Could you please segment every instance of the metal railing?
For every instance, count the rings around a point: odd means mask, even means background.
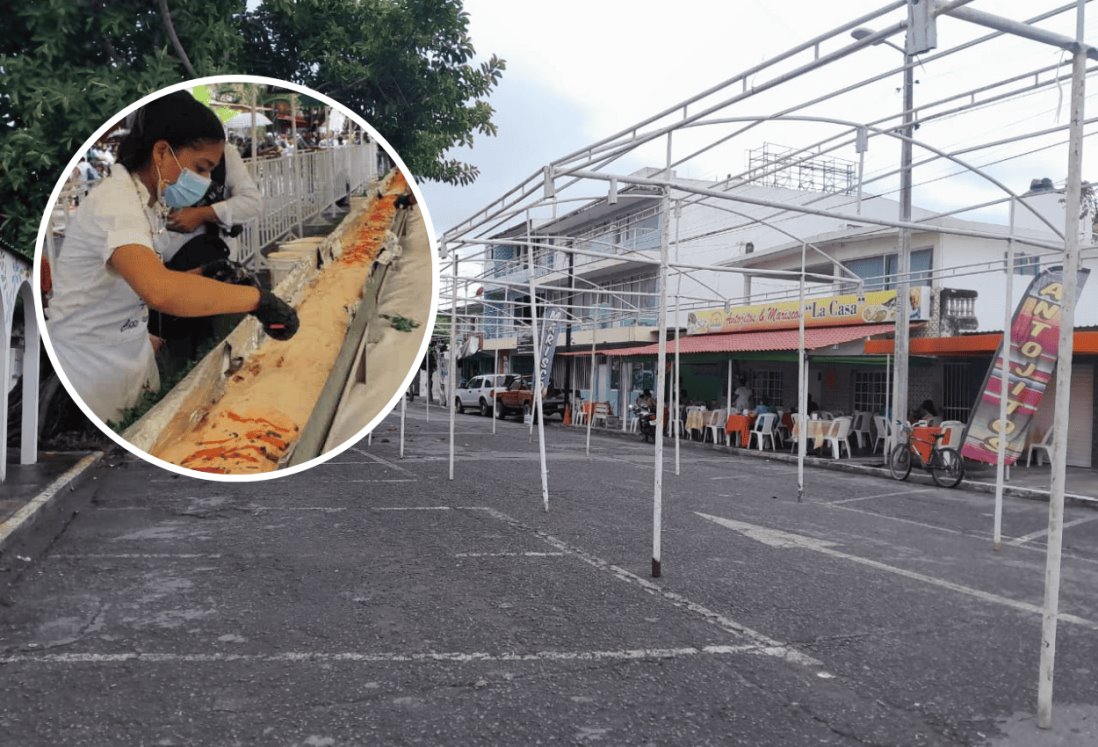
[[[332,210],[336,202],[366,187],[378,177],[378,149],[374,142],[270,158],[246,160],[245,165],[263,197],[263,212],[260,218],[247,222],[238,239],[238,260],[255,269],[266,265],[261,249],[303,230],[305,224],[326,211]],[[98,182],[66,185],[54,206],[46,239],[45,252],[51,264],[56,260],[57,238],[63,236],[71,213]]]

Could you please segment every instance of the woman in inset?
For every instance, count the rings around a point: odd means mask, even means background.
[[[120,421],[123,411],[137,402],[143,390],[160,388],[153,345],[147,330],[148,307],[183,318],[230,313],[251,313],[259,319],[268,335],[278,340],[290,339],[298,329],[296,311],[271,293],[254,287],[214,281],[223,268],[209,266],[182,273],[166,269],[158,250],[166,244],[166,219],[170,210],[194,205],[209,187],[209,174],[221,159],[225,145],[224,129],[216,115],[186,92],[176,92],[152,101],[136,113],[111,175],[91,191],[70,221],[52,271],[54,293],[49,303],[47,329],[57,360],[84,403],[103,421]]]

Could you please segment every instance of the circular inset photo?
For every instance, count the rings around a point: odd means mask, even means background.
[[[130,451],[176,472],[220,480],[256,480],[294,473],[345,450],[367,434],[404,396],[424,354],[437,309],[437,259],[430,222],[417,187],[400,158],[365,120],[322,94],[286,82],[250,76],[206,78],[166,88],[133,104],[97,130],[72,158],[40,226],[35,266],[37,310],[48,353],[60,380],[93,423]]]

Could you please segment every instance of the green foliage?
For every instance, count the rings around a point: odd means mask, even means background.
[[[402,315],[396,315],[380,314],[381,317],[386,319],[391,322],[390,326],[399,331],[410,332],[421,325],[419,323]]]
[[[298,82],[325,93],[359,113],[383,135],[418,177],[458,184],[469,184],[477,177],[477,168],[442,156],[450,147],[473,144],[474,134],[494,135],[493,110],[485,99],[500,80],[505,64],[495,56],[478,65],[473,64],[474,51],[468,32],[468,17],[458,0],[266,0],[245,20],[244,33],[250,72]]]
[[[417,177],[463,184],[476,179],[476,168],[443,156],[451,146],[472,144],[474,134],[494,135],[493,112],[486,99],[503,74],[504,62],[494,57],[477,66],[460,0],[267,0],[248,13],[245,0],[167,0],[175,32],[198,75],[241,73],[268,75],[312,86],[362,114],[392,144]],[[191,77],[174,49],[155,0],[37,0],[13,5],[0,28],[0,235],[30,256],[50,191],[74,152],[90,134],[126,105],[155,90]]]

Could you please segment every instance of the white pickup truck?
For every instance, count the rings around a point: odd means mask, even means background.
[[[498,392],[505,391],[510,384],[517,376],[516,374],[485,374],[472,377],[466,386],[455,390],[455,407],[458,413],[463,413],[467,408],[476,408],[480,415],[485,416],[492,414],[495,403],[495,397]]]

